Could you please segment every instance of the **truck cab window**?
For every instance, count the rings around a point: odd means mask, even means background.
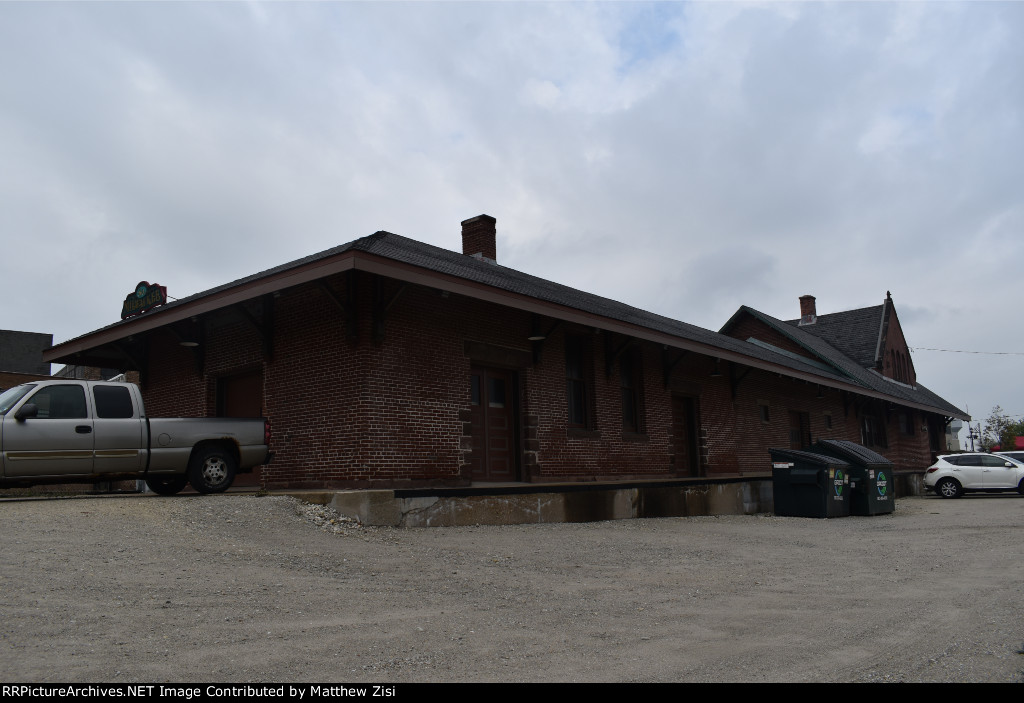
[[[133,418],[134,411],[129,389],[124,386],[94,386],[93,391],[97,418]]]
[[[38,411],[37,419],[79,419],[88,417],[86,402],[83,387],[76,385],[55,385],[44,387],[29,398],[28,402],[36,404]]]

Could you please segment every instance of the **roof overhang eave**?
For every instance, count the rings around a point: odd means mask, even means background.
[[[625,335],[673,348],[694,352],[835,389],[884,400],[928,412],[969,419],[928,405],[913,403],[868,389],[863,386],[746,355],[740,352],[692,340],[552,302],[357,250],[348,250],[335,256],[240,284],[234,287],[180,302],[169,308],[158,308],[138,317],[57,345],[43,352],[43,361],[50,363],[77,364],[76,359],[99,347],[148,331],[298,285],[350,270],[364,271],[558,319]]]

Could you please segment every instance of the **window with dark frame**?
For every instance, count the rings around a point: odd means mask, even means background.
[[[639,350],[631,349],[622,354],[619,360],[622,403],[623,430],[627,432],[641,433],[644,431],[642,419],[642,405],[641,358],[639,354]]]
[[[765,424],[770,423],[770,413],[768,404],[758,403],[760,421]]]
[[[899,423],[900,433],[904,435],[913,436],[914,434],[913,416],[912,411],[904,411],[899,413]]]
[[[887,448],[887,441],[885,431],[885,427],[877,417],[873,415],[865,415],[862,419],[862,445],[869,447],[873,447]]]
[[[591,425],[591,419],[589,409],[590,392],[587,381],[587,347],[586,340],[579,336],[566,336],[566,384],[568,415],[568,427],[579,429],[588,429]]]

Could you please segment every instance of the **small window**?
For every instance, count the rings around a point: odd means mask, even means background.
[[[759,415],[761,422],[766,424],[770,423],[770,412],[768,404],[758,404],[759,411]]]
[[[831,414],[825,414],[824,417],[824,421],[826,429],[832,429],[832,418]]]
[[[491,378],[486,379],[488,380],[488,407],[497,408],[504,408],[506,400],[505,390],[505,381],[500,378]]]
[[[884,424],[874,415],[865,415],[862,419],[862,444],[868,447],[874,447],[887,448],[887,441]]]
[[[95,386],[93,390],[97,418],[108,418],[113,419],[122,418],[133,418],[134,410],[129,390],[126,386]]]

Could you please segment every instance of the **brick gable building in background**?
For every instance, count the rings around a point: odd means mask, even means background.
[[[272,420],[274,461],[259,476],[266,488],[460,486],[476,482],[608,481],[762,476],[769,470],[768,447],[801,447],[819,439],[861,440],[893,459],[899,470],[921,470],[944,444],[943,431],[950,420],[969,416],[917,383],[890,298],[878,310],[873,342],[862,338],[873,322],[861,311],[820,316],[811,324],[786,323],[745,306],[717,333],[510,269],[497,263],[496,220],[483,214],[463,222],[463,254],[383,232],[190,296],[53,347],[45,360],[139,371],[148,413],[155,416],[264,415]],[[844,334],[842,315],[860,321]],[[876,353],[865,366],[866,349],[874,343]]]

